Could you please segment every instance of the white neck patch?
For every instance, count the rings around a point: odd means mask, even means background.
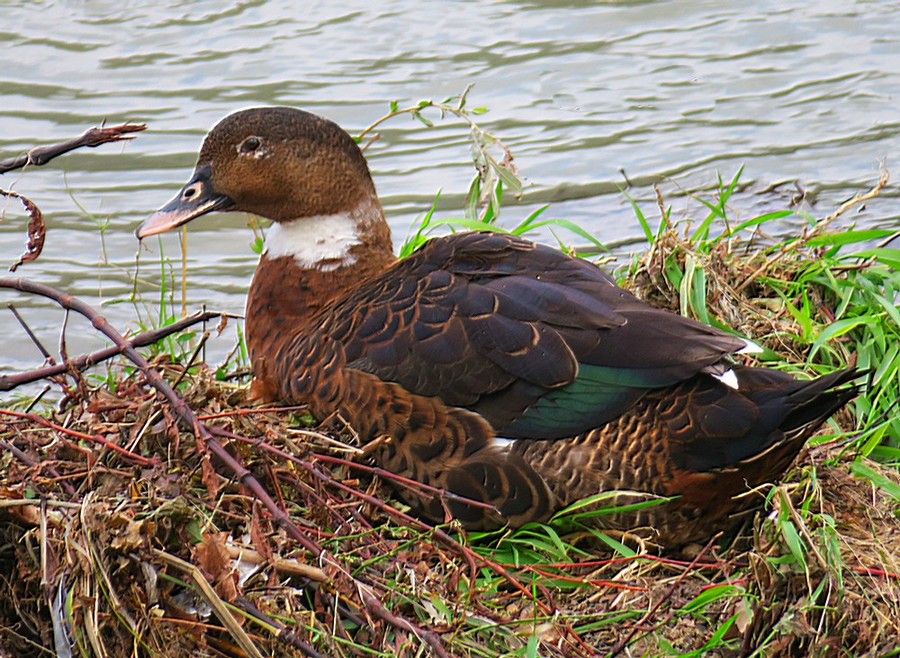
[[[265,255],[270,259],[287,256],[292,256],[300,267],[307,268],[317,268],[324,271],[332,270],[344,265],[351,265],[355,260],[350,257],[350,248],[360,243],[357,223],[351,215],[342,213],[338,214],[309,217],[273,224],[267,233]]]

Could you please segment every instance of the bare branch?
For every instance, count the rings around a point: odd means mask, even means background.
[[[71,369],[82,370],[123,353],[119,346],[112,346],[88,354],[77,356],[63,363],[51,365],[15,375],[0,375],[0,391],[7,391],[15,388],[41,379],[48,378],[67,372]],[[205,312],[195,314],[162,328],[143,332],[126,341],[131,347],[142,347],[153,344],[165,337],[196,324],[222,316],[222,314],[214,312]]]
[[[60,143],[34,148],[22,155],[4,160],[0,164],[0,174],[31,165],[40,166],[59,156],[79,148],[86,147],[92,148],[110,142],[135,139],[130,133],[146,130],[146,124],[133,124],[127,123],[111,127],[95,127],[88,130],[80,136]],[[40,209],[29,199],[15,192],[0,189],[0,195],[18,198],[23,204],[30,218],[28,225],[28,238],[25,251],[18,261],[10,267],[10,271],[15,271],[20,265],[36,260],[42,252],[46,235],[46,226]]]
[[[159,461],[155,458],[150,459],[132,452],[98,434],[90,434],[74,430],[60,425],[49,420],[38,414],[21,412],[5,409],[0,409],[0,416],[6,416],[26,420],[32,423],[43,426],[61,434],[70,436],[78,440],[93,442],[119,454],[137,464],[145,467],[154,466]]]
[[[30,327],[19,313],[14,304],[10,303],[6,305],[10,311],[19,323],[31,341],[41,353],[45,360],[52,364],[54,361],[52,356],[47,350],[34,333]]]
[[[0,174],[21,168],[28,165],[41,166],[59,156],[82,147],[94,148],[106,143],[134,139],[130,133],[146,130],[146,124],[135,124],[128,123],[110,127],[93,127],[80,136],[60,143],[34,148],[24,154],[0,162]]]

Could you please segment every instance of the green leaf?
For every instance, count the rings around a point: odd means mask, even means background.
[[[780,525],[781,534],[791,554],[797,563],[806,571],[808,570],[805,553],[805,546],[792,520],[785,520]]]
[[[896,501],[900,501],[900,484],[880,473],[858,460],[850,463],[851,470],[856,477],[868,480],[874,485],[881,489]]]
[[[604,543],[615,553],[623,557],[632,558],[636,556],[637,552],[615,539],[597,530],[594,534],[594,536]]]
[[[510,231],[515,235],[523,235],[533,229],[532,224],[550,207],[550,203],[540,207],[534,211],[524,220]],[[544,224],[540,224],[536,226],[541,226]]]
[[[508,230],[493,224],[487,224],[478,219],[458,218],[444,218],[431,221],[432,226],[448,226],[454,229],[460,229],[474,231],[486,231],[505,234],[510,234]]]
[[[429,210],[422,219],[418,221],[415,233],[406,240],[401,248],[399,256],[402,259],[407,257],[423,246],[427,240],[426,235],[432,230],[432,219],[441,195],[441,191],[439,190]]]
[[[872,258],[880,263],[896,270],[900,270],[900,249],[888,248],[876,248],[853,253],[849,257],[865,259]]]
[[[690,613],[702,610],[710,604],[721,599],[735,596],[743,593],[744,589],[735,585],[721,584],[704,590],[682,608],[681,611]]]
[[[507,166],[497,163],[491,158],[491,162],[494,166],[494,170],[504,185],[508,188],[517,196],[522,191],[522,182],[516,174]]]
[[[550,219],[545,221],[533,224],[528,227],[528,230],[534,230],[546,226],[554,226],[562,228],[586,240],[602,251],[608,252],[608,249],[593,235],[577,224],[568,220],[560,219]],[[516,235],[521,235],[525,232],[519,232],[518,227],[511,232]]]
[[[434,126],[433,122],[420,113],[416,112],[412,115],[417,119],[423,124],[429,128]]]
[[[634,198],[626,194],[626,196],[641,227],[644,233],[647,243],[651,245],[654,243],[655,239],[654,233],[648,221]]]
[[[690,292],[691,305],[699,320],[710,325],[710,318],[706,302],[706,276],[705,271],[701,268],[696,268],[694,274]]]
[[[476,220],[478,215],[478,208],[481,198],[481,188],[482,180],[480,175],[476,174],[473,179],[468,191],[466,201],[466,208],[465,215],[468,220]]]
[[[875,319],[869,316],[847,318],[831,323],[822,331],[813,344],[810,350],[809,359],[811,360],[813,356],[825,343],[849,332],[858,327],[873,324]]]
[[[882,229],[871,229],[867,230],[847,231],[842,232],[828,233],[818,236],[812,238],[807,241],[807,245],[812,247],[821,246],[838,246],[862,242],[877,240],[894,235],[897,231]]]
[[[725,233],[726,237],[736,235],[745,230],[751,228],[771,222],[790,217],[796,214],[791,210],[785,210],[765,214],[746,221],[733,228]]]

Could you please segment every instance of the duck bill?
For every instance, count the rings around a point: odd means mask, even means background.
[[[192,178],[183,188],[179,194],[140,225],[135,232],[137,237],[141,239],[166,232],[183,225],[196,218],[214,211],[228,210],[235,205],[230,198],[215,191],[210,180],[211,169],[207,166],[196,170]]]

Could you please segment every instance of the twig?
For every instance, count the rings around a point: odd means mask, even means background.
[[[375,617],[384,620],[400,630],[410,632],[426,642],[438,658],[450,657],[436,633],[422,629],[410,621],[396,616],[389,612],[370,588],[353,577],[347,567],[300,530],[287,513],[279,506],[247,468],[227,451],[213,436],[188,405],[150,364],[106,319],[84,301],[42,284],[19,278],[0,277],[0,288],[9,288],[46,297],[55,301],[65,308],[73,310],[87,318],[96,329],[112,340],[125,356],[141,370],[145,378],[169,403],[180,419],[189,427],[191,432],[232,472],[242,486],[246,487],[267,509],[279,527],[289,536],[324,563],[333,568],[346,581],[353,584],[365,609]]]
[[[66,363],[56,364],[14,375],[0,375],[0,391],[6,391],[11,390],[19,386],[67,372],[71,368],[78,370],[83,370],[122,353],[122,349],[118,346],[112,346],[92,353],[72,358]],[[224,315],[216,312],[205,312],[195,314],[162,328],[143,332],[126,341],[131,347],[142,347],[153,344],[167,336],[204,321]]]
[[[637,592],[644,592],[648,590],[646,586],[633,585],[605,579],[585,578],[574,576],[567,576],[549,571],[533,565],[524,565],[523,570],[528,573],[533,573],[547,579],[570,583],[590,585],[594,587],[600,587]]]
[[[66,338],[66,332],[70,315],[68,308],[65,311],[62,325],[60,329],[59,344],[59,353],[62,360],[65,363],[69,362],[68,352]]]
[[[46,285],[19,278],[0,277],[0,288],[8,288],[42,296],[53,300],[65,308],[75,311],[87,318],[96,329],[113,341],[121,353],[141,369],[147,381],[165,397],[182,420],[237,477],[240,482],[254,493],[292,537],[301,543],[304,547],[318,555],[323,551],[296,527],[284,511],[279,508],[247,469],[234,458],[212,437],[187,404],[149,363],[104,317],[83,301]]]
[[[39,394],[35,395],[31,400],[25,409],[25,412],[31,412],[51,388],[50,384],[46,384]]]
[[[307,405],[294,405],[292,406],[280,406],[262,407],[239,409],[232,409],[216,413],[199,415],[199,419],[205,422],[211,420],[223,418],[229,418],[253,415],[265,413],[286,413],[308,409]]]
[[[30,458],[29,455],[10,442],[0,440],[0,449],[6,450],[28,468],[38,468],[40,463]],[[48,466],[47,471],[52,477],[59,481],[61,485],[68,495],[74,496],[76,492],[73,486],[67,480],[63,479],[59,472],[52,466]]]
[[[146,129],[146,124],[135,124],[128,123],[110,127],[95,127],[88,130],[80,136],[63,142],[34,148],[24,154],[0,162],[0,174],[24,167],[28,165],[41,166],[59,156],[82,147],[94,148],[106,143],[134,139],[129,133],[139,132]]]
[[[416,491],[424,496],[430,495],[439,498],[453,501],[473,507],[498,512],[497,508],[489,503],[465,497],[418,481],[403,477],[386,470],[337,457],[317,453],[312,454],[317,461],[343,466],[352,469],[359,470],[395,483],[399,486]]]
[[[150,459],[134,453],[98,435],[93,435],[67,428],[51,421],[37,414],[21,412],[5,409],[0,409],[0,415],[23,419],[33,423],[38,424],[76,439],[96,443],[129,459],[139,465],[147,467],[158,465],[158,458]]]
[[[17,447],[13,444],[3,440],[0,440],[0,449],[6,450],[27,467],[32,468],[37,467],[38,463],[30,457],[22,450]]]
[[[257,446],[280,458],[291,462],[301,467],[314,477],[325,484],[357,498],[421,531],[431,532],[433,537],[449,548],[458,552],[469,564],[472,569],[476,568],[475,561],[495,571],[523,595],[530,596],[529,590],[510,574],[504,566],[480,555],[453,539],[449,534],[419,519],[415,518],[375,497],[348,486],[324,473],[313,463],[285,452],[263,441],[239,435],[220,428],[211,428],[214,433]],[[317,461],[341,465],[345,465],[375,474],[389,474],[380,469],[317,453],[309,455]],[[411,485],[419,485],[426,490],[432,489],[443,494],[450,493],[413,481],[405,480]],[[552,615],[553,611],[549,608],[539,604],[545,614]],[[460,497],[464,501],[470,500]]]
[[[285,452],[261,440],[239,435],[224,429],[214,427],[210,430],[215,434],[257,446],[284,460],[289,461],[301,467],[322,483],[357,498],[387,514],[420,531],[430,532],[434,539],[461,556],[467,563],[472,574],[477,572],[477,563],[495,572],[521,594],[530,598],[533,594],[501,564],[479,554],[454,539],[444,531],[409,515],[374,496],[365,493],[336,480],[320,470],[315,464]],[[362,466],[351,462],[314,453],[310,456],[317,460],[324,456],[323,461],[342,464],[346,463],[355,467]],[[583,639],[570,627],[566,624],[565,629],[575,643],[583,648],[587,646]],[[555,611],[544,602],[539,600],[535,603],[547,617],[552,617]],[[586,650],[586,656],[594,653]],[[363,471],[372,468],[363,466]]]
[[[309,462],[297,459],[294,461],[323,483],[356,497],[373,506],[401,520],[412,527],[432,533],[432,537],[460,555],[466,560],[472,570],[474,570],[476,561],[495,572],[503,578],[515,589],[528,598],[532,597],[531,591],[518,580],[502,565],[475,552],[454,539],[444,531],[418,519],[412,517],[373,496],[363,493],[329,477]],[[577,645],[584,649],[588,648],[583,639],[570,627],[566,624],[565,629]],[[549,617],[553,616],[554,610],[541,599],[534,602],[540,610]]]
[[[191,578],[196,586],[199,593],[213,609],[219,619],[228,630],[232,637],[246,654],[252,658],[263,658],[262,654],[228,609],[223,601],[198,567],[193,564],[159,549],[151,549],[154,555],[167,564],[180,570]]]
[[[0,174],[24,167],[28,165],[41,166],[55,158],[76,149],[86,147],[93,148],[109,142],[135,139],[130,133],[146,130],[146,124],[133,124],[127,123],[111,127],[95,127],[88,130],[80,136],[63,142],[34,148],[22,155],[4,160],[0,164]],[[29,217],[26,248],[19,260],[10,267],[10,271],[16,271],[20,265],[37,260],[43,249],[46,236],[46,225],[41,212],[37,205],[26,197],[15,192],[0,189],[0,195],[18,198],[24,206]]]
[[[328,658],[325,655],[317,651],[311,646],[299,638],[294,630],[288,629],[285,625],[263,613],[259,608],[246,598],[240,595],[234,603],[248,614],[274,629],[274,635],[278,640],[287,645],[297,649],[310,658]]]
[[[329,579],[326,573],[320,568],[292,559],[274,557],[268,560],[257,551],[246,546],[228,543],[225,547],[227,554],[233,559],[255,565],[270,564],[277,572],[293,576],[299,576],[317,582],[327,582]]]
[[[382,605],[367,588],[360,588],[359,593],[368,610],[376,617],[399,629],[405,630],[425,641],[431,647],[435,654],[443,658],[449,658],[449,654],[445,650],[440,639],[434,631],[422,629],[405,618],[395,615]]]
[[[10,311],[14,316],[32,342],[41,353],[45,360],[49,361],[52,365],[53,361],[52,356],[43,345],[19,313],[14,304],[10,303],[6,305]]]

